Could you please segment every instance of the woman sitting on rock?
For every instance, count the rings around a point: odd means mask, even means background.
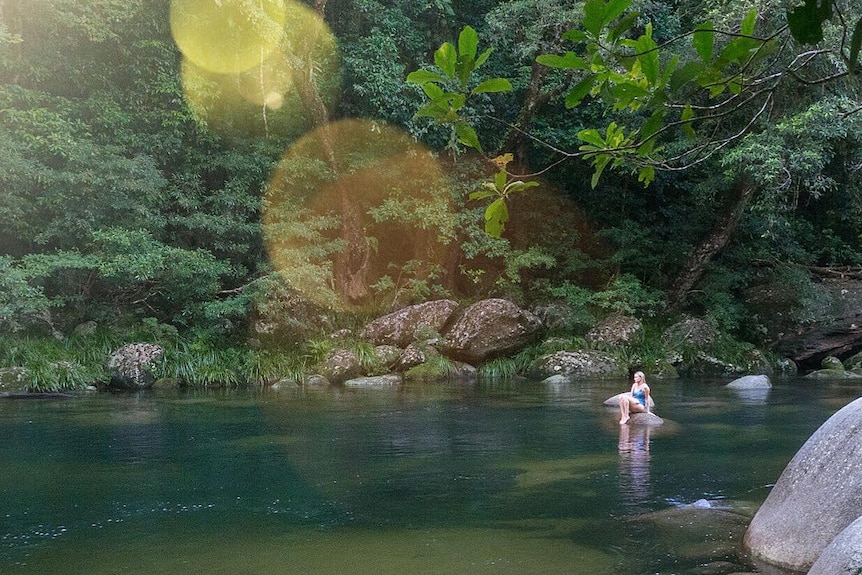
[[[650,393],[650,389],[646,382],[645,374],[641,371],[637,371],[633,377],[634,381],[630,393],[620,394],[619,403],[621,414],[620,424],[626,424],[630,418],[630,413],[650,412],[649,405]]]

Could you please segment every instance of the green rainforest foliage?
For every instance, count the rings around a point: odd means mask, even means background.
[[[684,311],[708,318],[740,340],[757,343],[758,333],[747,320],[746,293],[757,286],[798,284],[794,308],[801,320],[815,306],[817,270],[862,267],[862,13],[857,3],[846,1],[720,0],[665,3],[648,0],[430,0],[226,1],[207,13],[188,0],[0,0],[0,334],[8,339],[5,365],[20,365],[24,337],[72,338],[80,326],[94,321],[102,338],[87,345],[98,350],[157,328],[170,332],[171,377],[228,382],[300,372],[326,334],[408,304],[446,296],[466,302],[496,295],[529,306],[562,305],[569,311],[558,329],[575,338],[607,314],[626,313],[654,321]],[[190,366],[210,349],[224,373]],[[64,370],[69,381],[92,379],[95,366]],[[46,366],[56,352],[45,348]],[[502,363],[485,371],[506,372]]]

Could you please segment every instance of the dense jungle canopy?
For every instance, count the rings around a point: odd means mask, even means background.
[[[575,333],[614,311],[649,318],[688,310],[745,340],[756,341],[760,334],[747,318],[746,295],[758,285],[792,286],[793,308],[800,322],[816,308],[818,275],[830,269],[859,274],[862,256],[862,85],[859,79],[860,5],[849,1],[710,0],[703,2],[524,0],[356,0],[195,2],[159,0],[0,0],[0,329],[6,332],[68,332],[85,321],[128,326],[142,321],[242,336],[251,320],[295,311],[295,301],[332,312],[335,326],[347,316],[387,312],[401,305],[443,296],[462,300],[501,295],[526,306],[562,301],[570,311],[567,328]],[[486,211],[493,203],[492,228],[486,233]]]

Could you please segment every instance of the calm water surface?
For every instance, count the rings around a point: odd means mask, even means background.
[[[703,535],[650,520],[702,498],[736,513],[752,515],[799,446],[833,413],[862,394],[862,383],[780,380],[766,395],[744,396],[722,387],[723,382],[651,381],[658,412],[669,423],[653,431],[619,426],[601,401],[626,387],[626,382],[580,382],[554,387],[532,382],[467,385],[420,384],[390,389],[325,391],[151,393],[136,395],[90,394],[67,400],[2,400],[0,408],[0,573],[7,574],[340,574],[698,574],[703,565],[741,564],[737,541],[704,543]]]

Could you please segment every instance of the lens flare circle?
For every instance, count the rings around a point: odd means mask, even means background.
[[[400,129],[374,121],[351,119],[325,125],[303,137],[287,151],[268,185],[262,216],[265,243],[271,263],[289,287],[320,306],[338,310],[351,310],[390,298],[409,297],[407,286],[417,287],[439,276],[449,247],[453,242],[455,221],[452,209],[450,183],[433,153]]]
[[[197,66],[211,72],[224,74],[241,72],[257,65],[277,48],[283,39],[283,32],[287,19],[287,11],[283,0],[257,0],[253,2],[246,0],[173,0],[170,9],[170,24],[173,38],[183,55]]]
[[[264,57],[258,57],[249,68],[224,71],[224,65],[215,71],[213,66],[204,65],[186,53],[181,68],[182,82],[185,98],[198,121],[209,130],[231,138],[277,134],[281,136],[298,136],[327,118],[337,104],[341,89],[341,53],[334,35],[318,13],[301,3],[289,1],[280,5],[283,25],[277,46]]]

